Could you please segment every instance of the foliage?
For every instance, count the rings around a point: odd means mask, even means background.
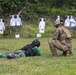
[[[35,38],[38,33],[39,33],[38,24],[31,24],[23,22],[22,29],[22,36],[20,35],[21,38]],[[48,19],[47,18],[45,29],[45,33],[40,34],[43,36],[41,37],[52,37],[53,34],[55,30],[55,27],[54,27],[52,22]],[[16,33],[17,34],[21,34],[20,30],[17,29],[12,31],[12,33],[10,34],[10,28],[9,23],[5,25],[5,30],[3,35],[0,34],[0,38],[10,38],[10,35],[11,35],[12,35],[11,39],[12,38],[15,38]],[[76,35],[76,31],[72,30],[71,31],[73,35],[73,38],[76,38],[75,33]]]
[[[0,10],[1,10],[0,14],[4,15],[5,16],[13,14],[17,14],[23,7],[25,5],[24,0],[0,0]]]
[[[74,0],[62,0],[64,1],[60,0],[43,0],[45,1],[39,0],[0,0],[0,18],[5,18],[7,21],[9,17],[9,15],[14,14],[21,14],[21,17],[23,21],[24,22],[29,23],[27,24],[23,24],[23,37],[35,37],[38,32],[38,23],[37,25],[38,21],[38,18],[42,17],[46,18],[46,29],[45,34],[42,34],[43,38],[44,36],[48,37],[52,34],[49,33],[51,33],[55,30],[53,29],[50,29],[50,28],[52,25],[52,23],[55,19],[57,15],[59,15],[63,18],[65,18],[66,15],[72,15],[76,16],[76,1]],[[10,24],[6,25],[6,29],[4,34],[3,37],[9,37],[9,25]],[[32,27],[35,26],[35,29]],[[12,33],[15,34],[15,33],[16,32]],[[30,25],[29,27],[28,24]],[[33,32],[35,33],[32,33]]]
[[[30,37],[36,37],[36,35],[38,32],[38,27],[37,26],[29,25],[25,25],[27,26],[23,27],[23,37],[27,37],[25,38]]]
[[[19,14],[17,13],[21,14],[22,14],[22,15],[25,19],[27,21],[32,22],[36,22],[34,20],[38,19],[40,17],[48,17],[53,19],[57,16],[56,15],[66,16],[64,15],[76,15],[75,11],[76,13],[76,1],[74,0],[62,0],[64,1],[60,0],[46,0],[48,1],[44,0],[45,1],[39,0],[11,0],[13,1],[9,0],[0,0],[0,13],[2,17],[7,16],[13,14]]]
[[[20,37],[24,38],[28,38],[37,37],[35,36],[39,33],[38,24],[31,24],[23,22],[22,29],[22,36]],[[51,22],[48,18],[46,22],[45,33],[41,34],[43,38],[44,37],[51,37],[55,29],[55,27],[54,27],[52,22]],[[9,23],[5,25],[5,31],[3,35],[0,35],[0,38],[10,38],[10,28]],[[17,30],[13,30],[11,34],[12,35],[12,39],[13,37],[14,39],[16,34],[20,34],[20,30],[16,29]],[[37,21],[37,23],[38,23],[38,22]]]

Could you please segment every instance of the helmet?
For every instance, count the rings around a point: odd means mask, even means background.
[[[40,45],[40,41],[36,39],[32,42],[33,45],[39,47]]]
[[[59,24],[63,24],[63,20],[62,19],[60,20],[56,20],[54,23],[55,26],[58,26]]]

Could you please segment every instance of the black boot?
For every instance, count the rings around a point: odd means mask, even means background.
[[[58,57],[58,54],[57,53],[53,53],[52,56],[57,57]]]
[[[63,55],[66,56],[66,51],[63,51]]]
[[[71,53],[68,49],[66,52],[66,57],[68,57],[72,54]]]

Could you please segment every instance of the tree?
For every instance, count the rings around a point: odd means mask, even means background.
[[[19,12],[25,5],[25,1],[23,0],[0,0],[0,6],[1,14],[4,14],[2,15],[7,14],[14,14]]]

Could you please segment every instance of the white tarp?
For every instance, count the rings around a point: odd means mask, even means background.
[[[18,14],[16,20],[16,25],[18,26],[22,25],[21,19]]]
[[[44,18],[41,18],[40,22],[39,23],[39,33],[44,33],[45,29],[45,23]]]
[[[74,16],[67,16],[67,18],[65,20],[64,25],[66,28],[76,30],[76,22],[74,18],[72,17]]]
[[[13,14],[10,20],[10,26],[15,26],[16,22],[16,18],[15,20],[14,16]]]
[[[70,20],[68,15],[66,19],[65,18],[64,26],[66,27],[70,27]]]
[[[56,20],[60,20],[60,16],[58,15]]]
[[[70,21],[70,25],[71,27],[75,27],[76,26],[76,22],[72,16],[71,15]]]
[[[10,20],[10,26],[21,26],[22,25],[21,18],[20,19],[19,15],[12,15],[11,19]]]
[[[4,34],[3,33],[5,29],[5,25],[4,24],[3,19],[0,19],[0,34]]]

